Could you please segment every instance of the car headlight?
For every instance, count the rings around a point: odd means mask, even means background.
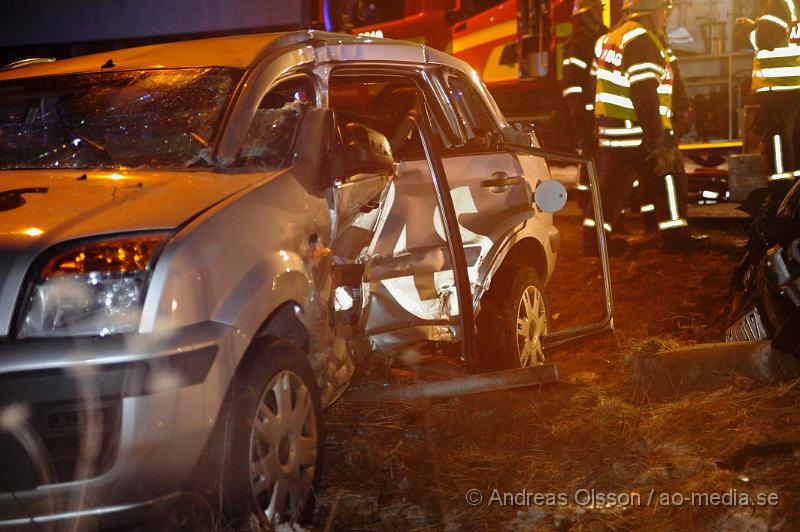
[[[138,327],[145,294],[156,252],[167,236],[163,234],[150,234],[96,242],[83,243],[58,252],[47,258],[30,288],[18,330],[18,338],[97,335],[101,336],[135,331]]]

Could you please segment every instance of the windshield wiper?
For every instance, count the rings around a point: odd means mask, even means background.
[[[70,142],[75,148],[84,145],[90,147],[95,154],[99,155],[103,162],[113,166],[113,161],[107,149],[97,142],[84,136],[72,133],[73,140]]]

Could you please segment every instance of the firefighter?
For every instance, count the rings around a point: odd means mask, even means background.
[[[752,30],[750,34],[752,43],[756,51],[753,66],[751,90],[760,107],[753,121],[754,132],[762,138],[762,158],[769,189],[768,212],[774,212],[800,173],[800,3],[796,0],[769,0],[757,20],[737,19],[737,23],[749,25]]]
[[[625,240],[614,237],[614,228],[620,221],[623,209],[629,204],[634,182],[638,179],[649,191],[647,195],[652,199],[663,251],[670,253],[685,253],[696,249],[704,237],[694,237],[689,232],[686,217],[686,179],[672,130],[672,102],[673,78],[671,53],[661,38],[672,6],[671,0],[632,0],[630,12],[620,24],[598,40],[595,46],[597,84],[595,94],[595,115],[597,120],[600,167],[599,183],[604,215],[604,227],[609,235],[609,251],[613,254],[624,249]],[[584,249],[587,254],[596,254],[595,221],[593,211],[589,205],[584,222]]]
[[[608,32],[608,28],[602,23],[604,5],[602,0],[575,0],[572,13],[573,23],[573,31],[565,45],[563,64],[563,79],[561,83],[562,93],[567,104],[575,132],[578,154],[595,159],[597,150],[597,140],[595,134],[594,101],[595,79],[590,72],[594,55],[594,45],[598,38]],[[590,200],[588,171],[582,167],[578,188],[578,203],[584,209]]]
[[[670,59],[673,81],[672,106],[673,138],[677,144],[681,137],[690,127],[689,120],[690,116],[689,101],[678,64],[677,58],[670,47],[667,35],[662,33],[661,39]],[[655,215],[655,207],[653,197],[661,192],[662,187],[656,182],[646,183],[642,186],[637,179],[634,183],[635,192],[631,206],[631,210],[640,212],[644,222],[645,233],[650,234],[657,232],[658,228],[658,222]],[[631,0],[626,0],[625,6],[631,4]],[[681,198],[682,202],[688,198]]]

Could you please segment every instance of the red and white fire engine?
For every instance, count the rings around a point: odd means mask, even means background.
[[[479,74],[510,121],[535,121],[548,148],[570,149],[574,143],[566,107],[557,84],[562,75],[562,61],[564,45],[572,31],[571,13],[574,0],[400,0],[389,2],[378,2],[367,0],[322,1],[328,29],[347,29],[353,33],[419,42],[450,53],[468,62]],[[606,5],[606,24],[615,22],[623,0],[613,0]]]

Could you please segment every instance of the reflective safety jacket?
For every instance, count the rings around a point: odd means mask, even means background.
[[[592,124],[594,120],[594,93],[596,81],[590,70],[594,57],[594,45],[600,37],[608,32],[608,28],[602,25],[593,28],[584,23],[577,23],[576,27],[565,44],[564,51],[563,68],[562,93],[570,108],[571,114],[576,115],[578,110],[589,112]]]
[[[673,76],[672,63],[674,58],[670,49],[652,32],[635,20],[628,20],[619,25],[597,41],[595,48],[596,76],[595,115],[600,126],[598,132],[599,146],[604,147],[635,147],[641,145],[643,140],[643,132],[639,118],[630,95],[631,87],[638,83],[650,80],[657,81],[657,92],[662,127],[666,130],[672,130],[672,106]],[[650,39],[655,46],[652,57],[630,57],[630,46],[638,39]],[[618,127],[608,125],[607,117],[620,122]]]
[[[800,90],[800,21],[798,17],[800,13],[800,6],[796,0],[774,0],[767,5],[767,10],[756,20],[758,27],[750,36],[756,51],[753,66],[751,90],[757,92]],[[761,49],[755,34],[760,31],[766,31],[776,34],[779,45],[771,49]]]

